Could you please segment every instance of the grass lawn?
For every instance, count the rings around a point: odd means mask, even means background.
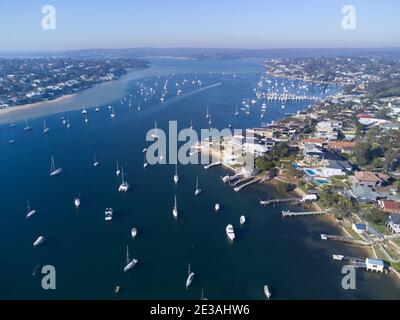
[[[371,223],[371,226],[379,232],[385,235],[390,235],[390,234],[385,225],[379,224],[377,224]]]
[[[396,271],[400,272],[400,262],[395,262],[397,263],[391,263],[391,265]]]
[[[363,240],[358,233],[354,231],[351,227],[346,227],[346,226],[344,227],[345,229],[354,239],[359,240]]]

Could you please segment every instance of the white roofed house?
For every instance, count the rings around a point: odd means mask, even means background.
[[[352,169],[351,165],[346,161],[330,160],[322,160],[323,166],[317,169],[319,170],[321,176],[327,178],[335,176],[344,176],[350,173],[351,173]]]
[[[320,138],[324,138],[330,140],[336,140],[338,139],[338,135],[342,127],[342,122],[338,121],[322,121],[318,123],[317,124],[315,129],[316,131],[316,136]]]
[[[389,214],[387,225],[388,229],[393,233],[398,234],[400,234],[400,214],[395,213],[390,215]]]
[[[385,264],[383,260],[373,259],[367,258],[365,262],[366,264],[366,269],[369,271],[381,272],[382,274],[385,270]]]

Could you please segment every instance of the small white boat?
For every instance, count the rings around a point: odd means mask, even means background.
[[[50,176],[52,177],[57,176],[61,174],[62,174],[63,171],[62,168],[56,168],[54,160],[54,158],[52,155],[51,163],[50,172]]]
[[[74,200],[74,204],[76,208],[79,208],[81,203],[80,200],[79,196],[78,198],[77,196]]]
[[[25,125],[24,130],[27,131],[31,131],[33,129],[28,123],[26,115],[25,117]]]
[[[13,139],[11,140],[9,140],[9,144],[14,144],[15,142],[15,140]]]
[[[122,173],[121,174],[122,178],[122,182],[120,186],[119,187],[118,191],[121,192],[126,192],[128,191],[130,186],[129,185],[125,180],[124,178],[124,174],[123,167],[120,169],[122,169]]]
[[[124,272],[128,272],[130,270],[136,265],[137,261],[137,260],[133,258],[131,261],[129,258],[129,248],[127,244],[127,248],[126,263],[124,268]]]
[[[42,244],[45,240],[46,239],[42,236],[40,236],[37,238],[38,239],[34,241],[33,246],[33,247],[37,247]]]
[[[45,119],[43,122],[44,127],[43,132],[43,134],[46,134],[50,132],[50,130],[46,125]]]
[[[178,216],[178,212],[177,203],[176,194],[175,196],[175,200],[172,212],[173,212],[173,215],[176,219]]]
[[[191,273],[190,266],[190,262],[188,265],[188,277],[186,281],[186,289],[188,289],[192,282],[195,274],[192,271]]]
[[[93,167],[97,167],[100,163],[97,161],[96,156],[95,154],[94,158]]]
[[[204,296],[204,291],[202,288],[202,292],[201,297],[200,299],[206,301],[204,300],[208,300],[209,299]]]
[[[105,221],[111,221],[113,217],[113,209],[111,208],[106,208],[105,211]]]
[[[220,209],[220,207],[219,203],[216,203],[215,206],[215,210],[217,213]]]
[[[137,228],[133,227],[131,230],[131,235],[133,239],[137,236]]]
[[[240,218],[240,224],[243,225],[246,221],[246,219],[244,215],[243,214]]]
[[[228,224],[226,228],[226,233],[229,239],[232,241],[235,239],[235,235],[233,227],[231,224]]]
[[[155,122],[155,126],[154,131],[151,135],[151,136],[154,140],[158,140],[159,138],[157,124],[157,122]]]
[[[97,106],[95,109],[96,112],[99,112],[100,110],[99,106],[98,108]]]
[[[34,215],[36,214],[36,210],[30,208],[30,204],[28,200],[27,212],[26,219],[28,219]]]
[[[116,169],[116,175],[119,176],[121,172],[120,168],[119,170],[119,164],[117,160]]]
[[[271,293],[270,293],[268,285],[264,285],[264,293],[267,299],[269,299],[271,297]]]
[[[66,127],[68,130],[71,126],[69,119],[69,117],[67,117],[67,121],[66,124],[67,122]]]
[[[197,176],[196,183],[195,196],[198,196],[202,191],[199,187],[198,181],[198,177]]]
[[[177,184],[179,180],[179,177],[177,171],[177,165],[176,163],[176,168],[174,177],[173,177],[175,185],[176,184]]]
[[[86,109],[84,108],[83,108],[81,113],[84,115],[86,115],[88,113]]]
[[[111,108],[111,112],[110,116],[111,118],[115,118],[115,113],[113,108]]]

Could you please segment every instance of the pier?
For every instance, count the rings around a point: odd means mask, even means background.
[[[373,244],[372,242],[367,242],[360,240],[355,239],[352,237],[341,236],[335,235],[331,235],[321,234],[321,239],[324,240],[328,240],[341,242],[348,243],[356,245],[365,246],[369,246]]]
[[[309,216],[313,216],[326,214],[326,211],[322,211],[306,212],[296,212],[286,211],[282,211],[282,215],[284,218],[287,217],[294,217]]]
[[[249,181],[250,180],[255,179],[252,177],[247,177],[245,178],[244,178],[232,184],[233,187],[235,187],[243,183],[245,183]]]
[[[293,202],[301,202],[301,200],[303,199],[295,197],[297,198],[292,197],[294,198],[284,198],[278,199],[264,200],[260,200],[260,204],[266,206],[266,205],[282,203]]]
[[[230,176],[228,175],[224,177],[221,177],[221,178],[224,183],[228,183],[237,179],[241,178],[242,176],[242,174],[235,174],[237,175]]]
[[[258,179],[254,179],[238,187],[235,187],[234,190],[235,192],[239,192],[240,191],[244,188],[251,185],[256,183],[260,181],[262,179],[260,178],[256,178]]]

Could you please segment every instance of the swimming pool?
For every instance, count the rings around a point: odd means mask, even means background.
[[[304,171],[310,176],[315,176],[317,173],[315,170],[311,169],[305,169]]]
[[[313,180],[315,183],[316,184],[319,186],[329,184],[329,181],[326,179],[322,179],[318,178],[320,179],[313,179]]]

